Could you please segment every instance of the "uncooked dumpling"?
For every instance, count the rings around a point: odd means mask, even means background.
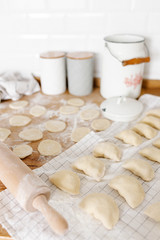
[[[80,114],[80,118],[84,120],[92,120],[98,117],[99,117],[100,114],[99,110],[93,109],[85,109],[87,110],[83,110]]]
[[[60,107],[60,109],[59,110],[61,114],[68,115],[77,113],[79,110],[79,108],[75,106],[72,106],[67,105]]]
[[[93,155],[96,157],[102,157],[111,159],[116,161],[120,161],[121,157],[122,154],[120,149],[113,143],[109,142],[102,142],[98,143],[94,148],[93,151]]]
[[[39,105],[36,105],[32,107],[29,112],[30,112],[31,115],[35,117],[39,117],[45,114],[46,110],[47,109],[43,106]]]
[[[91,128],[96,131],[103,131],[107,129],[111,124],[111,123],[112,122],[107,119],[96,119],[94,120],[93,120],[91,124]]]
[[[72,171],[68,170],[61,170],[57,172],[49,177],[50,182],[65,192],[72,194],[72,195],[76,195],[80,193],[80,180],[78,175]]]
[[[66,102],[70,105],[80,107],[84,105],[84,101],[82,99],[78,98],[72,98],[70,99]]]
[[[92,193],[88,195],[80,202],[79,206],[87,213],[91,215],[102,222],[103,225],[109,230],[113,228],[118,221],[119,219],[119,209],[116,203],[112,197],[104,193]]]
[[[5,128],[0,128],[0,141],[5,141],[11,133],[11,131],[9,129]]]
[[[13,148],[13,152],[20,158],[22,159],[32,154],[33,150],[31,146],[30,148],[30,146],[25,144],[20,144],[22,145],[18,145]]]
[[[155,147],[160,148],[160,138],[157,139],[152,143]]]
[[[154,138],[157,134],[158,133],[157,130],[150,126],[144,123],[137,123],[133,128],[134,131],[148,139],[150,139]]]
[[[45,123],[45,128],[50,132],[54,132],[54,133],[58,132],[62,132],[66,127],[66,123],[62,121],[56,120],[50,120]]]
[[[150,115],[160,118],[160,108],[155,108],[157,109],[152,109],[147,112],[147,113],[145,114]]]
[[[79,141],[88,134],[91,130],[89,128],[85,127],[79,127],[75,129],[74,129],[71,135],[71,139],[72,141],[77,142]]]
[[[10,108],[15,109],[19,109],[23,108],[28,105],[28,101],[22,100],[20,101],[12,102],[9,106]]]
[[[145,194],[142,186],[140,182],[134,177],[126,175],[119,175],[114,178],[109,182],[109,186],[114,189],[118,191],[121,196],[125,198],[126,201],[130,207],[135,208],[139,206],[142,202],[144,200]]]
[[[18,127],[23,126],[24,126],[28,125],[31,121],[32,120],[28,117],[23,115],[16,115],[12,117],[9,119],[9,122],[12,127],[13,126],[18,126],[16,127],[20,126]]]
[[[160,119],[156,117],[152,116],[147,116],[145,117],[140,121],[147,124],[159,130],[160,130]]]
[[[39,129],[35,128],[28,128],[30,129],[26,129],[24,130],[19,133],[19,137],[24,140],[31,141],[36,141],[42,139],[43,135],[41,131]]]
[[[157,162],[159,162],[160,164],[160,149],[157,148],[152,146],[153,147],[147,147],[143,149],[142,149],[138,152],[143,156],[149,159],[150,160]]]
[[[154,171],[151,165],[146,161],[142,159],[132,159],[127,161],[123,164],[123,168],[124,168],[131,171],[132,172],[136,175],[140,177],[145,181],[151,181],[154,177]]]
[[[55,156],[59,154],[60,152],[61,154],[62,149],[61,145],[58,142],[51,139],[47,139],[42,141],[41,141],[38,146],[38,151],[39,151],[41,155],[46,156]]]
[[[102,160],[98,159],[91,155],[87,155],[79,158],[72,164],[72,168],[78,170],[83,171],[83,173],[94,178],[95,180],[100,181],[103,176],[104,176],[105,170],[105,165]]]
[[[147,207],[144,211],[144,214],[151,218],[157,222],[160,222],[160,202],[155,202],[157,203],[154,203],[148,206]]]
[[[126,130],[125,130],[121,132],[115,136],[116,138],[122,140],[124,143],[129,144],[135,146],[137,146],[141,144],[142,142],[142,137],[138,134],[132,130],[130,129]]]

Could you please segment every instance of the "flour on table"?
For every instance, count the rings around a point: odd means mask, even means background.
[[[11,126],[18,126],[16,127],[20,126],[24,126],[28,125],[31,121],[32,120],[28,117],[23,115],[15,115],[9,119],[9,122]]]
[[[19,137],[24,140],[31,141],[36,141],[42,139],[43,135],[41,131],[39,129],[35,128],[28,128],[30,129],[26,129],[24,130],[19,133]]]
[[[61,153],[62,149],[61,145],[56,141],[50,139],[46,139],[46,140],[41,141],[39,145],[38,146],[38,151],[39,151],[41,155],[48,156],[55,156]]]
[[[31,146],[30,148],[30,146],[25,144],[20,144],[22,145],[18,145],[13,148],[13,152],[20,158],[22,159],[32,154],[33,150]]]

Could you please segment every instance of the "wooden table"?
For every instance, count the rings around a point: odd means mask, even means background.
[[[20,144],[20,140],[16,140],[18,139],[18,134],[22,129],[22,127],[17,127],[17,128],[9,126],[8,120],[8,116],[12,116],[14,114],[24,114],[30,116],[28,112],[30,106],[34,104],[39,104],[43,105],[48,109],[57,111],[61,105],[62,106],[69,98],[74,97],[67,92],[63,94],[56,96],[48,96],[44,95],[41,93],[36,93],[31,96],[26,96],[21,99],[29,101],[29,105],[25,112],[23,109],[22,112],[17,112],[14,110],[10,110],[9,105],[10,101],[3,102],[3,105],[5,105],[5,108],[0,109],[1,113],[2,119],[0,117],[0,126],[3,127],[9,127],[12,133],[11,136],[4,142],[9,145],[8,146],[12,147],[13,145]],[[37,147],[40,141],[36,141],[29,144],[31,147],[32,145],[33,150],[35,150],[31,156],[27,157],[23,160],[31,169],[34,169],[41,166],[45,163],[51,159],[51,158],[47,157],[47,158],[40,159],[40,156],[37,150]],[[99,88],[95,88],[92,93],[89,96],[81,97],[86,103],[92,104],[96,104],[99,106],[102,101],[105,99],[101,97],[101,96],[99,92]],[[63,140],[63,135],[54,134],[54,139],[59,141],[62,145],[64,151],[68,148],[74,144],[70,139],[70,135],[67,135],[67,138],[65,142]],[[152,88],[154,89],[143,88],[141,94],[142,95],[147,93],[155,95],[160,96],[160,88]],[[12,239],[9,235],[6,230],[1,227],[1,224],[0,227],[0,239]],[[42,117],[38,118],[32,118],[32,124],[35,125],[41,125],[46,119]],[[50,138],[51,138],[51,135],[46,131],[42,132],[44,133],[43,139]],[[71,121],[67,121],[68,129],[71,129],[72,125]],[[4,185],[0,182],[0,191],[1,191],[5,189]],[[2,116],[6,116],[6,118],[4,117]],[[53,118],[55,117],[54,115]]]

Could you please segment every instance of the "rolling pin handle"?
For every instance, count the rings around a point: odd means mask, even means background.
[[[64,235],[66,232],[68,228],[68,224],[66,220],[54,209],[49,205],[47,200],[45,196],[46,195],[38,195],[33,201],[33,207],[40,211],[43,215],[47,221],[49,225],[56,234],[60,235]]]

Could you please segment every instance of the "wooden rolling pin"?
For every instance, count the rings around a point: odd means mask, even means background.
[[[48,186],[26,165],[4,144],[0,142],[0,179],[3,183],[17,200],[22,207],[27,211],[31,212],[39,210],[43,215],[54,232],[61,235],[65,233],[68,228],[68,225],[65,219],[55,210],[48,204],[48,202],[50,195],[50,190]]]

